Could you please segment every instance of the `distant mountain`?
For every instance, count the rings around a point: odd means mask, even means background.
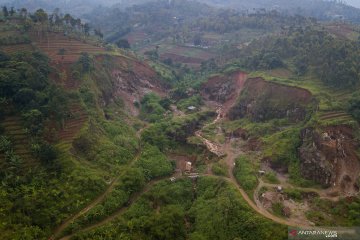
[[[95,8],[101,6],[110,6],[115,4],[119,2],[119,0],[100,0],[102,1],[96,0],[56,0],[58,1],[50,0],[0,0],[0,5],[14,6],[15,8],[19,8],[24,7],[31,11],[33,11],[37,9],[42,8],[48,11],[52,11],[56,8],[60,8],[64,12],[68,12],[78,16],[91,11]]]
[[[360,1],[356,0],[347,0],[344,2],[348,3],[348,4],[358,8],[360,8]]]
[[[268,9],[273,9],[287,12],[290,14],[296,14],[313,17],[324,20],[341,19],[347,20],[355,22],[360,22],[360,9],[349,5],[344,2],[346,1],[334,0],[303,0],[301,1],[295,0],[228,0],[197,0],[208,4],[226,8],[228,7],[235,8],[241,10],[257,9],[261,8]],[[352,1],[349,1],[350,4]]]
[[[359,0],[348,0],[344,1],[340,0],[304,0],[300,1],[296,0],[195,0],[197,1],[224,8],[233,8],[246,11],[253,11],[253,9],[273,9],[291,14],[296,14],[314,17],[323,20],[342,19],[360,23],[360,10],[354,6],[360,6]],[[122,9],[129,7],[136,4],[143,4],[151,1],[155,2],[158,0],[60,0],[56,1],[52,0],[0,0],[0,5],[4,5],[13,6],[17,8],[25,7],[32,11],[42,7],[49,12],[56,8],[60,8],[64,12],[68,12],[74,15],[82,16],[101,6],[106,7],[115,6]],[[353,6],[349,5],[347,3],[355,5]]]

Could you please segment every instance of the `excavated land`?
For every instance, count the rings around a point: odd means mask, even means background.
[[[102,63],[106,59],[111,61],[112,65],[106,70],[111,79],[111,83],[112,87],[111,91],[104,95],[105,99],[104,100],[106,104],[119,97],[124,103],[125,107],[129,113],[135,116],[139,114],[139,109],[135,105],[136,102],[140,102],[143,97],[148,93],[153,92],[165,98],[169,86],[164,82],[161,79],[155,71],[146,63],[130,58],[114,56],[97,55],[96,59],[98,63]],[[100,77],[97,81],[103,81]],[[96,66],[96,68],[103,68],[100,66]]]
[[[310,91],[302,88],[289,86],[284,85],[267,81],[262,78],[251,78],[246,81],[243,87],[243,90],[234,106],[230,110],[228,116],[230,120],[235,120],[240,118],[247,117],[255,121],[264,121],[276,118],[283,118],[287,117],[290,121],[295,122],[302,121],[306,117],[307,111],[307,106],[314,103],[314,99]]]
[[[227,75],[221,75],[210,78],[207,82],[202,85],[202,90],[201,94],[204,99],[210,102],[215,102],[219,106],[221,105],[222,114],[227,115],[228,111],[233,107],[244,86],[247,79],[247,75],[245,72],[237,71]]]
[[[301,169],[302,173],[305,177],[314,181],[326,188],[334,195],[350,196],[357,195],[359,192],[358,180],[360,173],[360,160],[357,153],[358,145],[353,134],[354,130],[350,127],[345,125],[339,125],[337,126],[330,126],[317,129],[313,129],[307,128],[302,131],[302,145],[299,150],[301,162]]]

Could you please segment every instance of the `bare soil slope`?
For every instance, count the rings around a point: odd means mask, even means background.
[[[262,78],[251,78],[246,81],[240,96],[235,105],[229,110],[229,118],[232,120],[238,119],[247,116],[256,121],[263,121],[278,118],[283,118],[288,117],[291,121],[295,122],[303,120],[307,113],[307,107],[313,100],[312,94],[307,90],[301,88],[283,85],[266,81]]]

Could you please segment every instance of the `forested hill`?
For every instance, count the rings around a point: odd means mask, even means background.
[[[8,13],[4,8],[2,14],[5,20],[0,21],[1,36],[0,49],[0,180],[0,239],[27,239],[31,240],[64,239],[117,239],[122,235],[126,239],[144,239],[148,240],[169,239],[234,239],[238,237],[249,240],[262,239],[285,239],[286,228],[257,214],[242,198],[235,181],[230,181],[220,176],[204,177],[196,181],[181,173],[186,160],[203,165],[202,160],[215,158],[202,146],[187,143],[187,138],[217,114],[210,108],[201,108],[202,102],[199,94],[191,96],[174,87],[174,99],[168,94],[170,86],[175,87],[175,82],[182,80],[175,77],[175,70],[160,63],[140,60],[131,53],[103,43],[81,23],[72,25],[74,18],[69,15],[48,16],[42,9],[33,13],[25,11]],[[187,111],[188,105],[197,106],[198,111]],[[186,158],[177,159],[170,153],[178,153]],[[176,175],[176,181],[168,180]],[[85,229],[93,229],[97,232],[90,232]]]

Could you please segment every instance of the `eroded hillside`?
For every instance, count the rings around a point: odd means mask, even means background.
[[[41,17],[45,13],[39,10],[34,16],[13,16],[0,23],[1,31],[0,76],[0,164],[1,191],[0,232],[5,239],[89,239],[196,239],[286,239],[287,226],[298,227],[325,226],[356,226],[359,222],[359,184],[360,164],[358,154],[360,96],[352,93],[356,88],[358,63],[354,61],[358,48],[351,38],[332,37],[319,26],[295,29],[272,30],[277,34],[240,46],[228,45],[231,56],[219,55],[219,59],[196,64],[195,71],[162,58],[137,56],[131,51],[104,44],[99,36],[80,25],[70,16],[58,23]],[[279,23],[285,19],[300,20],[299,26],[308,19],[265,15],[262,19],[277,19]],[[318,57],[328,63],[331,58],[338,64],[332,66],[320,63]],[[236,15],[236,19],[253,21],[253,17]],[[335,86],[350,87],[338,90]],[[195,51],[190,58],[197,58]]]

